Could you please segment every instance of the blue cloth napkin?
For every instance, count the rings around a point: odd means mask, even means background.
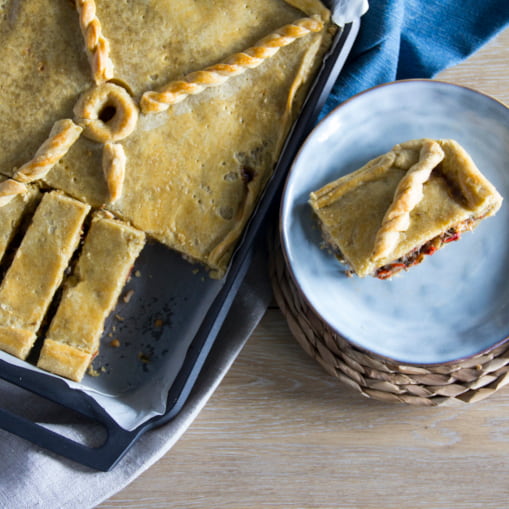
[[[340,103],[359,92],[380,84],[400,79],[421,78],[431,78],[441,71],[463,60],[482,46],[509,24],[509,0],[370,0],[369,9],[362,19],[360,31],[345,66],[328,99],[322,112],[322,117]]]

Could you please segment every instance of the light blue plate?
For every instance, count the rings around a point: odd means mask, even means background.
[[[490,97],[463,87],[431,80],[410,80],[384,85],[360,94],[337,108],[314,129],[296,157],[287,182],[282,202],[281,225],[283,250],[294,278],[312,308],[336,331],[357,346],[380,355],[408,363],[427,364],[442,363],[472,356],[503,342],[509,335],[509,109]],[[482,222],[474,232],[464,234],[460,241],[448,245],[418,266],[388,281],[369,278],[346,277],[340,264],[328,251],[320,248],[321,235],[308,203],[309,193],[329,182],[360,167],[369,160],[389,150],[397,143],[421,137],[455,139],[468,151],[480,169],[506,199],[497,215]]]

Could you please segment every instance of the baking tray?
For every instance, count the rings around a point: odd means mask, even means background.
[[[142,434],[173,419],[181,410],[190,393],[252,260],[253,251],[259,242],[265,242],[264,225],[274,213],[289,168],[296,151],[315,123],[328,95],[342,68],[359,29],[360,22],[357,18],[339,30],[311,88],[300,114],[288,137],[273,174],[248,224],[225,277],[215,281],[194,266],[184,261],[181,256],[156,243],[149,243],[142,252],[134,268],[133,274],[117,307],[105,326],[105,338],[122,337],[119,349],[102,344],[100,356],[94,361],[94,368],[100,370],[100,377],[88,377],[86,390],[81,386],[25,366],[22,362],[7,356],[0,357],[0,378],[85,416],[106,429],[105,441],[97,447],[86,445],[4,408],[0,408],[0,428],[60,455],[97,470],[108,471],[117,463]],[[152,413],[143,411],[143,419],[138,414],[143,403],[156,408]],[[122,363],[122,369],[116,369],[118,363]]]

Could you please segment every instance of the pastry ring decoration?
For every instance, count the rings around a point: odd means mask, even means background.
[[[74,107],[75,121],[84,129],[83,136],[100,143],[119,141],[130,135],[135,129],[138,118],[138,109],[134,101],[126,90],[120,86],[113,83],[109,82],[95,86],[83,93]]]

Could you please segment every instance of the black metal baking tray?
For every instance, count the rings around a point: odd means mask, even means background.
[[[248,224],[225,277],[217,282],[211,280],[176,254],[155,243],[147,245],[139,258],[127,290],[130,299],[121,299],[105,330],[106,336],[122,336],[121,347],[110,355],[110,349],[102,348],[101,355],[93,364],[101,368],[100,383],[96,388],[93,379],[89,382],[88,393],[57,377],[0,359],[0,378],[86,416],[106,429],[105,443],[96,448],[73,440],[49,428],[4,408],[0,408],[0,428],[19,436],[55,453],[97,470],[110,471],[142,434],[173,419],[181,410],[190,393],[246,273],[255,247],[264,235],[264,227],[278,201],[286,175],[296,151],[315,123],[328,95],[342,68],[359,29],[360,21],[356,19],[339,30],[310,91],[298,119],[288,137],[274,172]],[[141,379],[150,389],[150,393],[161,399],[162,410],[135,426],[123,426],[89,393],[94,391],[106,400],[122,402],[123,408],[137,407],[136,398],[143,399],[148,392],[140,394],[134,389]],[[161,391],[159,383],[162,372],[168,384],[168,374],[172,370],[174,375],[167,390]],[[179,344],[179,335],[193,338],[190,342]],[[115,362],[124,362],[123,370],[116,369]],[[167,273],[170,269],[174,275],[168,285]],[[178,353],[174,354],[168,345],[177,345]],[[193,278],[192,289],[188,285],[189,278]],[[150,271],[157,265],[157,274]],[[118,372],[130,375],[118,377]]]

